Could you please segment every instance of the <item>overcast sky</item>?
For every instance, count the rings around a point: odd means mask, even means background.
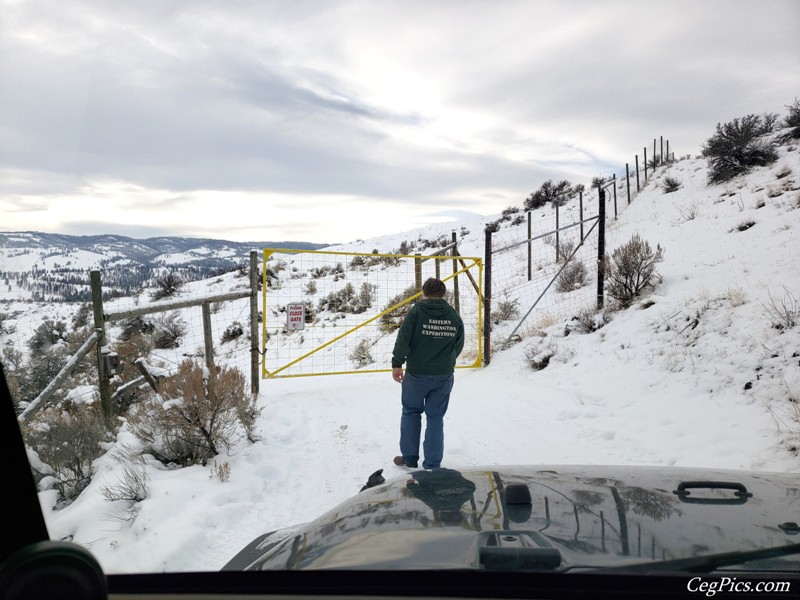
[[[489,215],[521,202],[548,178],[588,184],[593,176],[620,172],[657,137],[664,136],[677,154],[697,154],[718,123],[751,113],[780,112],[800,94],[800,0],[693,0],[363,1],[193,1],[0,0],[0,230],[35,230],[74,234],[115,233],[139,237],[163,235],[205,236],[243,241],[299,240],[324,243],[347,242],[474,214]]]

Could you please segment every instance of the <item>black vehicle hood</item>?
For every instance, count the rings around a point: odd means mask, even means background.
[[[225,566],[224,570],[370,569],[542,569],[562,571],[621,567],[730,553],[789,546],[800,542],[800,478],[795,474],[656,467],[552,466],[493,467],[415,471],[365,490],[314,521],[300,527],[269,533],[256,539]],[[800,556],[787,551],[788,556],[757,563],[757,569],[799,570]]]

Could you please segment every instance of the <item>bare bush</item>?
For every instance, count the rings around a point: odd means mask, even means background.
[[[559,275],[556,284],[556,291],[563,293],[570,292],[579,289],[584,286],[588,278],[588,272],[585,266],[582,262],[575,260],[571,260],[564,268]]]
[[[187,324],[176,310],[161,316],[155,323],[155,329],[152,335],[154,347],[160,349],[170,349],[180,347],[180,339],[187,333]]]
[[[765,315],[771,322],[773,327],[780,330],[787,329],[794,327],[800,323],[800,300],[791,293],[788,289],[784,287],[784,293],[782,297],[777,297],[773,296],[772,292],[768,290],[769,301],[764,305]]]
[[[244,335],[244,328],[240,321],[235,321],[226,328],[223,332],[221,340],[222,344],[232,341],[239,338]]]
[[[753,227],[757,223],[751,219],[747,219],[742,221],[734,227],[731,231],[737,230],[735,231],[743,232]]]
[[[370,349],[372,345],[368,339],[365,338],[360,340],[349,356],[350,359],[354,364],[356,368],[361,368],[373,363],[374,363],[374,359],[371,354]]]
[[[77,405],[64,410],[51,410],[41,413],[37,423],[25,428],[24,432],[27,445],[37,453],[42,462],[49,466],[59,482],[56,486],[63,498],[68,501],[74,500],[89,484],[93,475],[92,462],[104,453],[100,444],[109,438],[103,423],[102,415],[93,406]]]
[[[602,311],[598,312],[593,309],[583,309],[577,316],[572,319],[572,325],[574,329],[582,333],[592,333],[603,327],[608,321],[608,317],[606,313]]]
[[[498,302],[496,308],[493,309],[491,314],[492,318],[495,322],[505,321],[517,317],[519,314],[519,300],[517,299],[510,300],[506,299]]]
[[[145,444],[154,456],[166,463],[173,462],[184,465],[203,464],[224,450],[229,450],[244,434],[252,441],[255,421],[259,413],[254,400],[247,396],[245,384],[245,377],[239,369],[226,367],[206,369],[188,359],[182,362],[176,374],[166,379],[160,388],[160,398],[152,398],[136,406],[130,417],[129,424],[135,436]]]
[[[155,282],[156,288],[151,295],[152,299],[158,300],[174,296],[181,288],[184,284],[183,280],[178,274],[171,272],[167,272],[157,277]]]
[[[682,187],[682,182],[676,178],[670,176],[666,176],[662,181],[663,189],[665,194],[672,193],[676,191]]]
[[[607,281],[606,290],[609,296],[615,299],[623,306],[628,306],[635,297],[652,284],[656,275],[656,264],[663,261],[664,249],[659,245],[654,253],[649,243],[641,238],[638,234],[634,234],[629,242],[614,250],[611,257],[607,274]]]
[[[107,501],[125,501],[132,504],[140,502],[147,498],[149,494],[149,477],[143,455],[134,454],[128,447],[117,457],[121,465],[121,476],[118,482],[113,484],[107,484],[101,487],[100,492]]]
[[[149,335],[154,331],[155,327],[153,322],[141,316],[137,316],[122,320],[120,324],[121,330],[118,338],[123,341],[127,341],[137,334],[144,334]]]
[[[230,477],[231,472],[231,468],[230,463],[226,461],[220,464],[215,462],[212,466],[211,471],[209,478],[210,479],[216,476],[223,483],[228,481]]]

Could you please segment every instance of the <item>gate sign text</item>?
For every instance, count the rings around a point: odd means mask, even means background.
[[[287,330],[290,331],[303,330],[305,321],[305,312],[303,303],[290,303],[286,305],[287,321]]]

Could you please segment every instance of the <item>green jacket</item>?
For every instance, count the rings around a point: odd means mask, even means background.
[[[398,331],[392,358],[392,368],[398,368],[407,362],[407,371],[414,375],[444,375],[453,373],[456,361],[464,346],[464,328],[462,319],[454,309],[443,299],[424,299],[412,307]]]

